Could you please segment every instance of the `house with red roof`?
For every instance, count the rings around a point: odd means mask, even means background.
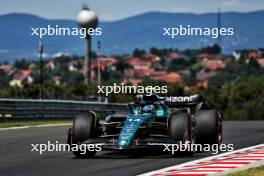
[[[55,64],[53,60],[52,60],[48,62],[45,66],[46,69],[54,70],[55,68]]]
[[[169,52],[166,54],[166,56],[167,58],[172,59],[176,59],[181,55],[177,52],[173,51]]]
[[[251,51],[253,52],[249,52],[247,56],[249,58],[254,58],[255,59],[260,57],[259,53],[256,51]]]
[[[98,63],[98,59],[99,59],[100,65],[102,65],[110,70],[116,70],[116,66],[118,62],[117,59],[116,59],[113,57],[100,57],[100,58],[96,58],[96,63]]]
[[[13,80],[11,80],[9,84],[11,85],[9,86],[17,86],[22,87],[24,82],[31,83],[33,82],[33,78],[31,77],[31,73],[32,71],[28,69],[24,69],[22,70],[21,70],[17,73],[14,75]]]
[[[209,60],[213,60],[219,58],[219,55],[215,54],[203,53],[198,55],[198,59],[202,60],[206,60],[204,61]]]
[[[153,54],[147,53],[142,56],[142,57],[147,60],[148,60],[152,63],[155,63],[160,62],[161,59],[159,59],[161,58]]]
[[[128,59],[126,60],[129,65],[133,66],[134,69],[136,69],[149,68],[151,66],[151,62],[149,61],[145,61],[139,58],[135,57],[128,57],[130,58],[126,58]]]
[[[208,89],[208,85],[209,87],[208,82],[209,81],[203,81],[205,82],[200,82],[194,85],[190,86],[188,86],[184,87],[184,92],[188,94],[198,92],[201,90]]]
[[[260,66],[264,67],[264,58],[260,58],[258,60],[257,58],[257,62],[261,65]]]
[[[138,69],[135,69],[134,72],[134,77],[138,78],[142,78],[147,77],[152,75],[155,71],[153,68],[142,68]]]
[[[181,77],[178,73],[172,72],[170,73],[168,73],[164,75],[159,76],[155,76],[154,79],[157,80],[165,82],[169,84],[176,84],[181,83]]]
[[[135,57],[128,57],[126,60],[127,63],[132,66],[132,68],[128,68],[124,70],[124,74],[126,78],[143,78],[149,76],[151,76],[152,73],[156,71],[152,68],[151,67],[151,61],[145,61],[139,58]]]
[[[3,64],[1,65],[0,66],[0,70],[2,71],[8,76],[12,75],[14,72],[15,74],[16,68],[9,64]]]
[[[203,65],[205,69],[216,70],[222,69],[226,67],[224,66],[226,66],[224,62],[220,60],[209,60],[207,61],[203,61]]]

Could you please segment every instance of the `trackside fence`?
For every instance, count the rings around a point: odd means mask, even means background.
[[[43,120],[64,120],[71,119],[75,118],[78,114],[87,112],[91,110],[97,112],[100,118],[103,119],[107,114],[111,114],[114,111],[125,111],[127,106],[124,104],[108,103],[94,102],[80,101],[58,100],[32,100],[10,99],[0,99],[0,122],[17,121]]]

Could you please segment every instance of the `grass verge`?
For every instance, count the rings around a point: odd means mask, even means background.
[[[68,123],[72,123],[72,120],[59,120],[61,121],[55,120],[52,120],[48,121],[34,121],[18,122],[6,122],[0,123],[0,128],[16,127],[29,126],[44,125],[62,124]]]
[[[247,170],[237,172],[226,175],[229,176],[264,176],[264,165],[262,165],[262,166],[254,168],[251,168]]]

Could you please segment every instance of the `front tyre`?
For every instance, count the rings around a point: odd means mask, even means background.
[[[171,138],[176,142],[180,142],[189,146],[191,145],[188,145],[194,143],[194,138],[192,135],[192,127],[190,118],[188,114],[189,113],[185,113],[173,112],[173,114],[171,114],[169,125],[169,129]],[[195,153],[191,150],[187,149],[187,151],[184,151],[183,154],[186,155],[190,156],[194,154]]]
[[[74,120],[72,130],[72,144],[76,144],[78,145],[82,143],[84,141],[91,138],[96,136],[96,132],[98,127],[98,119],[96,114],[91,112],[87,113],[78,115],[76,119]],[[83,150],[84,152],[83,148],[82,150],[78,149],[80,150],[74,150],[73,153],[76,157],[91,157],[95,155],[96,153],[96,151],[88,151],[88,148],[84,154]]]

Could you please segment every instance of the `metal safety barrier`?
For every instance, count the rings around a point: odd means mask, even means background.
[[[78,114],[83,113],[90,111],[95,111],[102,120],[107,114],[111,114],[115,111],[125,111],[127,106],[125,104],[111,103],[92,102],[82,101],[57,100],[40,100],[18,99],[0,99],[0,122],[10,121],[43,120],[64,120],[71,119],[75,118]]]

